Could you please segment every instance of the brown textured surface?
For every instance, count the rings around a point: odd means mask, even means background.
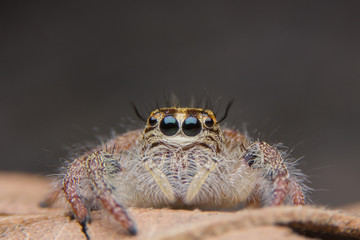
[[[314,236],[340,237],[345,236],[360,240],[360,204],[355,204],[342,208],[346,210],[327,210],[323,208],[307,207],[286,207],[255,209],[248,209],[237,212],[213,212],[161,209],[131,209],[130,213],[138,224],[139,232],[138,237],[129,237],[123,234],[119,225],[101,211],[93,212],[93,221],[89,226],[89,233],[92,239],[142,239],[209,239],[213,240],[232,239],[309,239],[309,237],[296,233],[306,231]],[[38,207],[38,203],[42,200],[49,188],[49,182],[44,178],[32,175],[9,173],[0,173],[0,239],[85,239],[78,224],[64,215],[64,210],[60,208],[44,209]],[[289,225],[298,230],[295,233]]]

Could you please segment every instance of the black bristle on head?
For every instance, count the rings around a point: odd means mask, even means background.
[[[139,112],[136,106],[132,101],[130,104],[138,118],[142,120],[142,121],[146,123],[147,122],[146,118],[143,117]]]
[[[213,111],[215,115],[220,110],[214,110],[215,106],[218,106],[218,108],[221,108],[221,98],[217,99],[214,104],[211,99],[208,95],[204,96],[200,97],[202,98],[194,99],[196,98],[189,100],[189,102],[184,107],[204,108],[204,109]],[[163,96],[163,104],[160,104],[157,100],[155,103],[155,108],[151,109],[151,111],[164,107],[181,107],[181,103],[179,98],[173,93],[169,94],[164,93]],[[226,107],[224,115],[218,122],[219,123],[226,119],[229,113],[229,111],[234,102],[234,99],[231,99],[228,103]],[[140,114],[136,106],[133,102],[129,102],[134,111],[137,117],[141,120],[146,123],[147,122],[147,118],[146,118]]]
[[[234,102],[234,99],[231,99],[227,105],[224,115],[218,122],[219,123],[223,121],[225,118],[226,120],[226,118],[228,114],[230,109]]]

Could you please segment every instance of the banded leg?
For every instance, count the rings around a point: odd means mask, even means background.
[[[63,186],[62,188],[65,194],[67,199],[71,206],[73,210],[75,217],[82,227],[82,230],[88,240],[91,239],[90,238],[87,232],[87,224],[90,220],[90,213],[89,209],[85,205],[85,200],[82,196],[80,192],[79,186],[81,186],[82,182],[87,178],[87,174],[84,168],[84,158],[80,158],[75,160],[70,166],[64,179],[63,180]]]
[[[291,173],[290,173],[286,163],[277,149],[264,142],[256,142],[250,145],[243,157],[244,161],[251,167],[255,169],[259,169],[263,173],[265,178],[272,182],[273,186],[272,198],[268,205],[273,206],[277,206],[282,205],[287,197],[290,196],[292,201],[292,204],[297,205],[304,205],[304,198],[302,190],[300,185]]]
[[[292,179],[291,179],[290,183],[290,187],[289,187],[292,198],[292,203],[295,205],[304,205],[305,201],[303,192],[299,183]]]
[[[110,165],[112,165],[112,170],[121,171],[120,165],[118,170],[114,169],[113,163],[117,163],[117,161],[112,158],[112,155],[104,153],[99,151],[89,156],[89,158],[87,162],[87,166],[89,177],[93,185],[95,193],[97,197],[101,202],[105,209],[109,211],[117,221],[121,223],[122,225],[130,235],[137,235],[137,230],[136,226],[134,222],[128,215],[125,209],[121,204],[117,202],[115,197],[112,192],[114,190],[108,180],[109,173],[106,168],[106,163],[109,163],[110,158]]]

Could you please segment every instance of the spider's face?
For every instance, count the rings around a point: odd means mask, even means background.
[[[152,112],[149,117],[143,133],[141,160],[148,172],[148,181],[142,181],[142,184],[148,184],[147,187],[153,195],[167,197],[163,201],[172,204],[192,204],[203,199],[208,199],[204,196],[208,190],[208,185],[205,181],[218,164],[224,148],[224,138],[214,114],[213,111],[196,108],[161,108]],[[213,179],[216,175],[210,177]]]
[[[163,108],[153,111],[148,119],[144,132],[144,137],[150,142],[154,141],[168,145],[178,147],[182,147],[191,144],[201,143],[210,141],[214,142],[219,140],[220,130],[219,126],[214,113],[212,111],[199,108],[177,108]]]

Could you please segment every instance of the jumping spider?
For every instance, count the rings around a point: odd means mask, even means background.
[[[221,129],[219,124],[224,118],[218,122],[213,111],[200,108],[184,108],[172,107],[157,109],[151,113],[148,119],[143,119],[146,123],[144,129],[132,131],[118,136],[77,158],[68,165],[61,187],[72,208],[74,216],[81,225],[84,233],[89,238],[86,230],[90,217],[90,210],[93,205],[100,204],[133,236],[137,233],[136,225],[126,212],[126,207],[152,207],[156,208],[167,207],[177,208],[222,209],[236,209],[250,205],[263,206],[278,206],[283,204],[304,205],[304,189],[301,174],[293,165],[287,161],[286,156],[283,152],[265,142],[254,141],[234,129]],[[230,105],[226,109],[225,117],[229,109]],[[135,108],[136,113],[140,116]]]

